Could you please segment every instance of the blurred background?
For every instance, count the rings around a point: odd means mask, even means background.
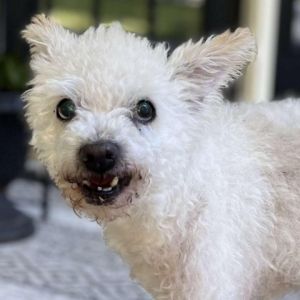
[[[31,75],[28,66],[28,48],[20,38],[20,32],[35,13],[43,12],[50,15],[66,27],[79,33],[91,26],[118,20],[128,30],[147,37],[153,41],[167,41],[172,49],[189,38],[196,40],[203,36],[219,33],[229,28],[234,29],[239,26],[248,26],[255,34],[258,45],[258,55],[255,62],[248,67],[247,72],[235,85],[225,92],[232,101],[262,102],[292,96],[300,96],[300,0],[21,0],[0,0],[0,299],[13,300],[33,300],[40,299],[63,300],[76,299],[80,300],[119,299],[139,300],[150,299],[144,291],[129,279],[128,269],[115,254],[106,248],[101,238],[101,230],[97,224],[78,218],[64,203],[55,187],[51,183],[45,170],[36,160],[33,152],[29,147],[30,132],[24,123],[22,102],[20,98]],[[300,295],[293,298],[300,299]]]

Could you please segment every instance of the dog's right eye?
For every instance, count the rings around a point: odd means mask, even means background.
[[[60,101],[57,106],[56,111],[57,118],[63,121],[68,121],[72,119],[76,114],[76,107],[73,101],[70,99],[65,98]]]
[[[156,113],[155,109],[153,105],[149,100],[143,99],[139,101],[136,106],[135,117],[136,120],[143,124],[146,124],[150,122],[155,118],[156,114]]]

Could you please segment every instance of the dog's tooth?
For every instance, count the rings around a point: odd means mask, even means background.
[[[101,189],[105,192],[113,190],[112,189],[112,187],[107,187],[109,188],[105,188]]]
[[[98,191],[102,191],[102,187],[98,186],[97,189]]]
[[[119,180],[119,179],[116,175],[111,182],[110,186],[111,184],[111,187],[114,187],[118,184]]]
[[[76,183],[72,183],[71,186],[74,190],[75,189],[78,187],[78,184]]]
[[[90,186],[90,182],[88,180],[84,180],[81,182],[85,185]]]

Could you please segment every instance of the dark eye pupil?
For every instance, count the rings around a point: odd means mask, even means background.
[[[152,121],[155,117],[155,111],[154,107],[150,101],[146,100],[140,100],[137,105],[137,114],[138,120],[144,123],[146,123]]]
[[[76,108],[74,102],[70,99],[62,99],[57,106],[57,117],[62,120],[70,120],[75,116],[76,112]]]
[[[142,117],[146,118],[150,116],[152,112],[152,110],[151,106],[147,103],[142,103],[139,107],[138,112],[140,117]]]

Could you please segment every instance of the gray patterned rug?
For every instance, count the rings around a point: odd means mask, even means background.
[[[64,204],[55,188],[51,189],[51,207],[49,220],[45,222],[39,221],[40,210],[39,205],[41,189],[39,185],[19,180],[12,184],[8,192],[10,196],[20,208],[35,218],[37,231],[33,237],[14,243],[0,244],[0,299],[11,300],[114,300],[143,300],[150,299],[137,284],[130,279],[128,269],[116,255],[103,244],[100,227],[95,223],[80,219],[74,215],[73,211]]]

